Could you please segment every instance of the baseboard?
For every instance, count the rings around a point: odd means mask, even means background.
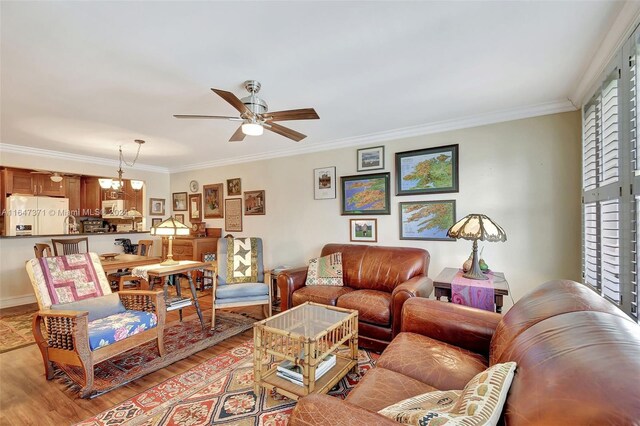
[[[17,306],[31,304],[37,302],[35,295],[31,294],[32,295],[17,296],[4,298],[0,299],[0,309]]]

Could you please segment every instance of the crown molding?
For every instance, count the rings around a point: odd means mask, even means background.
[[[32,156],[44,157],[49,159],[53,158],[70,161],[82,162],[99,165],[118,167],[120,163],[118,160],[95,157],[76,154],[30,147],[3,143],[0,143],[0,153],[24,154]],[[138,170],[167,174],[170,172],[168,168],[157,166],[141,164],[137,163],[135,167]]]
[[[305,146],[300,146],[290,149],[267,153],[249,155],[179,166],[170,169],[170,173],[176,173],[250,162],[317,152],[388,141],[473,127],[557,113],[572,111],[577,109],[568,99],[556,101],[471,116],[380,132]]]
[[[589,63],[583,71],[582,77],[575,88],[571,93],[570,98],[577,104],[581,106],[588,101],[587,96],[591,95],[595,85],[600,83],[601,76],[608,64],[609,64],[640,22],[640,1],[626,1],[600,44],[594,48],[592,54],[587,56],[590,60]]]

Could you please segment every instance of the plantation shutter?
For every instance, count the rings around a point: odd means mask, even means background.
[[[620,239],[620,225],[619,216],[620,208],[618,199],[610,201],[601,202],[600,226],[601,234],[600,242],[601,252],[601,285],[602,295],[619,305],[620,299],[620,249],[619,245]]]
[[[630,193],[632,210],[631,215],[632,220],[631,231],[631,251],[629,272],[630,276],[629,303],[630,315],[638,321],[639,317],[638,306],[638,288],[640,257],[640,244],[639,240],[640,230],[640,151],[638,147],[638,102],[640,98],[640,84],[637,67],[640,59],[640,31],[636,30],[629,45],[628,62],[629,67],[628,78],[628,94],[629,130],[628,134],[630,150],[630,164],[632,172],[632,180]]]

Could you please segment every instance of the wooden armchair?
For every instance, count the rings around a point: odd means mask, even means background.
[[[159,356],[163,356],[165,352],[163,338],[166,308],[162,290],[152,291],[131,290],[112,293],[98,256],[93,252],[55,257],[45,257],[28,261],[26,266],[40,309],[33,318],[32,331],[42,355],[47,381],[53,378],[53,362],[81,367],[84,371],[84,380],[79,384],[81,397],[88,397],[93,389],[94,365],[147,342],[157,340]]]
[[[89,252],[88,243],[88,237],[81,237],[77,238],[51,239],[53,247],[54,256],[59,256],[72,254],[85,253]]]

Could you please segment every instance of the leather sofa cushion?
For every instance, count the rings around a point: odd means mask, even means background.
[[[341,296],[338,300],[337,306],[349,309],[358,310],[359,314],[359,321],[366,322],[378,325],[387,326],[391,325],[391,294],[386,292],[374,290],[356,290]]]
[[[378,411],[390,405],[408,398],[425,393],[438,390],[430,386],[412,378],[390,370],[376,366],[376,367],[366,372],[360,382],[349,394],[346,399],[350,403],[366,409],[369,411]]]
[[[315,286],[306,286],[295,291],[292,296],[292,305],[297,306],[308,301],[328,305],[336,306],[338,298],[354,290],[348,287],[332,286]]]
[[[467,350],[417,334],[402,332],[396,336],[378,360],[376,366],[392,370],[425,383],[439,390],[462,390],[470,380],[477,374],[483,371],[489,366],[485,357]]]

